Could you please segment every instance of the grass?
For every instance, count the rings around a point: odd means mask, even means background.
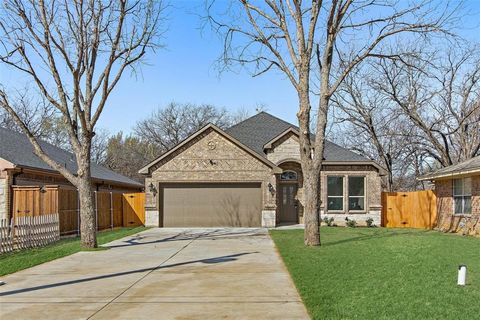
[[[89,251],[106,250],[107,248],[101,247],[93,249],[82,249],[80,243],[80,237],[72,237],[63,239],[53,244],[44,247],[25,250],[0,255],[0,276],[12,273],[44,263],[53,260],[70,255],[83,250]],[[119,239],[148,229],[144,227],[130,227],[128,228],[120,228],[106,231],[102,231],[97,234],[97,241],[99,245],[105,244],[114,240]]]
[[[285,263],[310,314],[313,319],[480,319],[480,239],[430,231],[406,229],[355,228],[335,228],[321,227],[322,247],[304,247],[303,242],[303,230],[272,230],[271,235]],[[467,286],[461,287],[456,286],[458,265],[465,263],[468,267]]]

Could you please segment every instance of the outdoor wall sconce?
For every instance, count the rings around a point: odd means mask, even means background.
[[[149,186],[149,190],[153,195],[155,197],[157,193],[157,190],[153,183],[150,183]]]
[[[275,194],[275,190],[272,184],[270,182],[268,185],[268,189],[271,194],[273,195]]]

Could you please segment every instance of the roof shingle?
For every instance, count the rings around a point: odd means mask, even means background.
[[[33,147],[27,137],[24,135],[8,129],[0,127],[0,157],[17,166],[22,167],[26,167],[44,170],[54,170],[34,154]],[[64,165],[71,173],[76,173],[77,169],[77,165],[75,157],[73,154],[46,142],[40,141],[41,148],[55,161]],[[104,180],[139,187],[143,186],[140,183],[95,163],[92,163],[91,168],[92,177],[99,180]]]
[[[259,154],[265,157],[264,146],[273,139],[290,128],[298,129],[298,127],[294,125],[265,112],[261,112],[233,126],[226,130],[227,133],[247,146]],[[325,144],[324,157],[325,161],[343,161],[360,162],[371,161],[371,160],[327,140]]]
[[[480,172],[480,156],[478,156],[462,162],[457,164],[446,167],[443,168],[419,178],[421,180],[429,180],[443,177],[459,175],[466,173],[476,172]]]

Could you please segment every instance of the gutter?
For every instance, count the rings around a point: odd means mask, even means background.
[[[435,175],[436,174],[431,175],[427,175],[422,177],[417,178],[418,181],[434,180],[439,179],[448,178],[452,178],[460,176],[468,175],[473,174],[480,174],[480,168],[477,168],[477,169],[462,171],[453,172]]]

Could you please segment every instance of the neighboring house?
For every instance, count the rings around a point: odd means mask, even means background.
[[[172,227],[258,226],[273,227],[282,223],[303,223],[303,186],[297,127],[265,112],[262,112],[224,131],[211,124],[204,127],[139,171],[146,176],[146,224],[151,226]],[[346,216],[363,224],[367,218],[372,218],[378,226],[381,221],[381,168],[374,162],[335,144],[327,141],[325,148],[325,158],[321,179],[322,215],[332,216],[338,224],[344,224]]]
[[[0,127],[0,218],[4,218],[11,217],[14,200],[13,189],[22,186],[57,186],[69,188],[74,188],[64,177],[50,167],[33,153],[33,147],[27,137],[22,134]],[[92,163],[91,171],[93,179],[93,183],[92,187],[96,190],[108,190],[112,192],[132,192],[139,191],[143,188],[143,184],[116,173],[102,166]],[[70,172],[75,173],[77,168],[75,156],[71,153],[45,142],[39,142],[45,152],[56,161],[63,164]]]
[[[437,228],[443,231],[462,232],[469,234],[475,233],[480,234],[480,156],[471,159],[439,170],[419,178],[422,180],[430,180],[434,182],[437,201]]]

